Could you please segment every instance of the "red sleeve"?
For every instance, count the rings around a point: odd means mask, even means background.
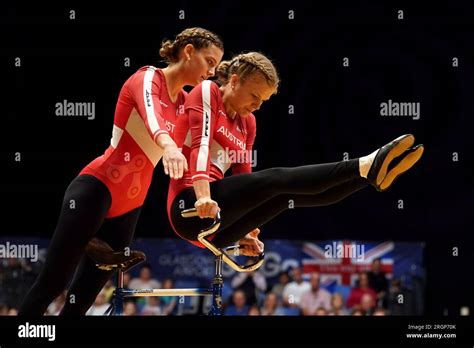
[[[257,159],[252,159],[252,151],[256,135],[256,120],[254,115],[251,115],[246,118],[247,133],[246,144],[246,150],[243,159],[240,163],[236,163],[232,165],[232,174],[251,173],[252,171],[252,161]]]
[[[218,86],[210,81],[204,81],[191,91],[186,100],[185,107],[189,117],[189,124],[192,141],[189,165],[193,183],[195,180],[209,180],[210,162],[210,148],[213,138],[213,134],[217,120],[216,109],[218,93]]]
[[[158,136],[162,134],[168,134],[163,116],[159,95],[162,87],[155,71],[157,69],[151,66],[145,69],[141,69],[133,75],[130,80],[129,89],[130,96],[135,103],[139,114],[145,124],[150,135],[155,142]]]
[[[173,139],[175,142],[178,148],[182,149],[183,146],[188,132],[189,130],[189,115],[186,113],[177,118],[175,125],[175,128],[173,134]]]

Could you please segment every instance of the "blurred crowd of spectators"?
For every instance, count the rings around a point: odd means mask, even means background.
[[[300,268],[293,268],[290,273],[281,272],[277,283],[270,287],[266,283],[265,278],[257,271],[250,273],[238,273],[230,283],[234,291],[226,306],[224,313],[228,315],[302,315],[306,316],[343,315],[394,315],[413,314],[404,306],[405,302],[404,290],[399,279],[390,281],[381,270],[381,262],[378,258],[372,264],[371,271],[358,274],[356,285],[352,287],[348,286],[325,286],[321,284],[321,275],[316,272],[307,275],[306,280]]]
[[[260,270],[248,273],[236,273],[234,277],[225,283],[224,304],[224,315],[240,316],[253,315],[271,316],[276,315],[332,316],[355,315],[405,315],[422,314],[414,311],[409,299],[413,297],[410,289],[404,287],[399,279],[389,280],[381,270],[381,260],[377,259],[372,262],[371,271],[357,274],[357,280],[355,286],[327,285],[321,283],[321,275],[316,272],[304,275],[301,268],[294,268],[287,272],[281,272],[275,285],[270,283]],[[2,259],[0,263],[0,315],[15,315],[22,299],[32,284],[39,270],[39,264],[35,267],[20,259]],[[210,301],[204,304],[202,298],[184,298],[169,296],[165,297],[145,297],[128,299],[124,304],[124,315],[178,315],[205,314],[210,305]],[[169,277],[160,281],[153,277],[151,265],[145,264],[140,269],[138,277],[133,278],[127,273],[124,277],[124,287],[130,289],[170,289],[175,288],[175,281]],[[88,310],[87,315],[103,315],[112,301],[115,285],[111,279],[98,295],[93,306]],[[57,315],[66,301],[66,291],[48,307],[46,315]]]

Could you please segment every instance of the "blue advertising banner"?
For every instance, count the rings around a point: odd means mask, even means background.
[[[323,285],[336,284],[347,286],[353,286],[358,273],[370,270],[370,265],[374,259],[380,258],[382,263],[382,269],[389,278],[404,278],[409,284],[410,276],[424,277],[423,258],[423,243],[390,242],[340,241],[334,240],[316,241],[265,240],[265,262],[259,271],[263,273],[269,285],[276,283],[280,271],[287,271],[294,267],[301,266],[306,276],[313,272],[320,272]],[[183,240],[177,239],[136,239],[132,245],[132,249],[142,250],[147,256],[147,262],[151,265],[154,277],[160,280],[168,277],[190,285],[197,284],[208,284],[214,273],[214,257],[208,250],[199,248]],[[0,258],[17,257],[24,256],[34,262],[44,259],[49,241],[45,239],[9,238],[0,238]],[[225,265],[223,273],[225,280],[235,276],[235,271]],[[139,267],[131,271],[132,277],[138,275]]]

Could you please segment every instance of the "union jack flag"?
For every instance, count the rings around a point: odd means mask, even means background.
[[[338,284],[351,286],[355,285],[359,273],[370,271],[372,262],[375,258],[381,258],[382,265],[381,270],[390,279],[393,274],[393,258],[392,253],[394,246],[394,242],[370,243],[345,240],[343,241],[333,241],[313,243],[303,243],[303,250],[304,256],[302,262],[304,274],[315,272],[320,273],[322,283],[326,284],[334,281]],[[342,257],[334,257],[328,254],[328,245],[331,249],[335,243],[344,250],[349,250],[355,246],[363,250],[363,258],[358,258],[343,252]]]

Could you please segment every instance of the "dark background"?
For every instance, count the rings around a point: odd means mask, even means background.
[[[2,102],[0,147],[1,157],[1,207],[0,234],[6,236],[33,236],[49,238],[53,233],[64,192],[69,183],[88,162],[103,153],[110,142],[116,98],[124,81],[142,65],[163,66],[158,55],[161,39],[172,37],[186,27],[201,26],[220,34],[225,44],[225,58],[242,51],[261,51],[273,59],[281,75],[281,87],[278,93],[256,113],[258,127],[256,143],[258,165],[256,170],[277,166],[289,166],[342,160],[345,151],[353,158],[368,154],[401,134],[413,133],[426,149],[421,162],[384,194],[368,188],[333,206],[289,211],[262,228],[262,238],[312,239],[347,238],[363,240],[424,241],[426,246],[427,285],[426,314],[442,314],[447,308],[449,315],[459,315],[459,306],[468,305],[473,310],[472,234],[473,230],[473,138],[472,134],[474,59],[473,37],[474,7],[467,2],[420,3],[365,1],[330,6],[319,2],[172,1],[168,3],[154,2],[87,6],[79,4],[47,5],[42,2],[35,5],[2,4],[0,9]],[[136,232],[137,237],[174,238],[165,211],[167,180],[159,163]],[[96,102],[96,119],[90,122],[86,117],[55,117],[55,104],[65,99],[71,102]],[[390,100],[401,102],[421,102],[421,117],[418,121],[408,117],[380,117],[380,103]],[[288,20],[288,10],[295,10],[295,20]],[[70,9],[76,10],[76,20],[69,20]],[[404,20],[397,19],[397,10],[404,10]],[[350,67],[343,67],[343,57],[350,58]],[[452,67],[453,56],[459,58],[459,67]],[[14,67],[15,57],[21,57],[21,67]],[[124,67],[124,57],[130,57],[131,67]],[[288,114],[288,105],[294,105],[295,115]],[[15,152],[21,152],[21,162],[15,162]],[[178,19],[180,9],[185,11],[185,20]],[[459,257],[452,256],[454,246],[459,248]],[[452,161],[454,151],[459,154],[459,162]],[[399,199],[404,201],[404,209],[397,209]]]

